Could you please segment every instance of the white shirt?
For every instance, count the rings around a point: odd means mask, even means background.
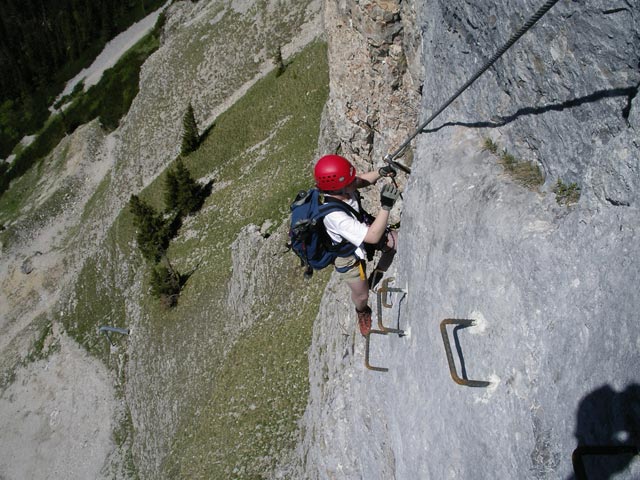
[[[323,220],[326,230],[330,237],[336,244],[346,240],[357,247],[355,254],[359,259],[365,259],[366,255],[363,246],[363,242],[369,227],[365,224],[357,220],[352,214],[342,211],[335,211],[326,215]],[[353,197],[347,200],[342,200],[359,212],[359,206],[357,201]]]

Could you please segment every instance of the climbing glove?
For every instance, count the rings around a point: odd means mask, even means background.
[[[396,169],[392,167],[394,166],[388,165],[385,166],[378,169],[378,172],[381,177],[385,177],[394,178],[397,174]]]
[[[393,184],[387,184],[382,187],[381,193],[381,203],[382,209],[387,210],[387,211],[391,210],[397,199],[399,195],[399,191]]]

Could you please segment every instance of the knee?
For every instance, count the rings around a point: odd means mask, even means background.
[[[369,292],[368,285],[366,281],[358,281],[350,284],[351,290],[351,294],[352,300],[356,307],[361,309],[368,304],[369,296]]]
[[[359,306],[363,306],[368,304],[369,297],[368,292],[368,288],[366,292],[354,292],[352,296],[354,303]]]

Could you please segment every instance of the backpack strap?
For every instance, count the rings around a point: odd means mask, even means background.
[[[320,210],[323,216],[335,211],[344,211],[345,213],[349,213],[355,217],[359,222],[363,222],[363,214],[348,204],[343,201],[333,197],[329,196],[324,196],[321,200],[320,206]],[[357,198],[359,208],[361,208],[359,196]]]
[[[343,201],[333,197],[322,195],[319,199],[319,208],[322,219],[331,212],[340,211],[353,215],[359,222],[364,222],[365,219],[362,213]],[[334,244],[332,240],[324,228],[322,230],[323,241],[327,249],[331,251],[338,252],[338,256],[344,257],[353,254],[358,247],[343,238],[341,242]],[[361,209],[360,202],[358,197],[358,204]]]

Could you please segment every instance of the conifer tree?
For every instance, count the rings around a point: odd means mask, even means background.
[[[169,237],[167,227],[161,216],[149,205],[143,201],[136,195],[132,195],[129,203],[130,209],[134,216],[134,225],[137,230],[137,242],[144,258],[156,264],[162,258],[169,245]]]
[[[160,299],[163,306],[170,308],[176,305],[182,287],[181,282],[180,274],[174,269],[166,256],[163,257],[164,262],[153,267],[151,274],[151,293]]]
[[[184,216],[196,210],[201,201],[200,194],[201,189],[198,183],[194,180],[181,158],[177,158],[175,167],[167,173],[165,188],[165,202],[169,211],[177,211],[180,215]]]
[[[282,51],[281,47],[274,47],[272,54],[272,59],[275,65],[276,69],[276,75],[277,77],[281,76],[284,72],[286,68],[282,55]]]
[[[179,187],[176,173],[173,169],[169,169],[166,176],[165,181],[165,187],[164,198],[167,212],[170,212],[178,209]]]
[[[182,155],[186,155],[196,150],[199,144],[199,139],[198,128],[196,122],[192,105],[189,103],[185,114],[183,118],[183,130],[181,152]]]

